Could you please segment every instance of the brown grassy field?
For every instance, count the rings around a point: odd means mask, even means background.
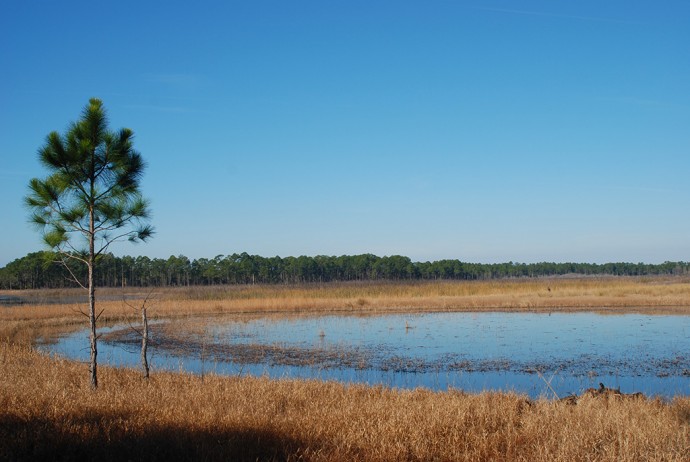
[[[395,461],[399,460],[544,461],[690,461],[690,398],[678,398],[669,403],[659,400],[585,397],[575,405],[509,394],[413,391],[310,381],[282,380],[159,372],[146,382],[139,371],[100,367],[100,389],[91,392],[86,365],[40,354],[30,346],[37,337],[86,326],[77,303],[50,305],[45,303],[0,309],[0,460],[224,460]],[[439,310],[601,310],[614,313],[629,311],[690,314],[690,284],[684,279],[563,279],[465,283],[379,284],[338,284],[314,286],[260,286],[170,289],[157,293],[149,304],[156,317],[192,316],[197,313],[244,313],[357,311],[364,312]],[[135,316],[134,310],[119,300],[101,302],[104,322]],[[73,297],[72,291],[62,293],[12,294],[37,298]],[[145,291],[127,291],[131,295],[147,295]],[[100,294],[117,298],[117,292]]]
[[[149,314],[153,319],[207,314],[242,313],[265,314],[345,312],[371,314],[387,312],[461,311],[595,311],[605,313],[690,314],[690,279],[681,277],[608,277],[604,278],[552,278],[459,282],[419,282],[337,283],[305,285],[266,285],[179,287],[157,289],[135,288],[97,290],[98,309],[103,311],[101,321],[105,323],[138,318],[137,308],[148,295]],[[0,338],[17,342],[29,342],[38,337],[48,337],[55,332],[81,328],[84,321],[85,302],[75,303],[75,299],[86,296],[82,289],[60,290],[0,291],[0,295],[20,296],[30,304],[0,308]]]

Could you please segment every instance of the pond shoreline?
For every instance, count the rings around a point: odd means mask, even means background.
[[[164,329],[162,324],[150,326],[151,346],[165,353],[196,357],[204,355],[211,361],[228,362],[239,364],[256,364],[267,363],[273,366],[305,366],[323,368],[337,368],[378,369],[386,371],[409,373],[422,373],[432,371],[492,372],[507,371],[529,374],[551,374],[561,370],[578,368],[578,360],[574,359],[562,361],[558,363],[530,362],[518,362],[507,359],[484,360],[466,359],[459,355],[447,355],[437,361],[426,361],[398,355],[382,357],[381,353],[364,348],[348,348],[341,344],[328,347],[302,348],[278,344],[252,343],[229,344],[212,342],[187,335],[183,338]],[[678,356],[672,360],[665,360],[637,365],[631,372],[638,375],[653,372],[659,377],[677,376],[690,377],[690,357]],[[133,347],[141,346],[141,336],[130,328],[123,328],[110,331],[102,337],[103,341],[110,344]],[[600,366],[614,371],[630,365],[619,362],[609,362]],[[583,376],[598,376],[590,370],[579,374]],[[610,375],[612,371],[604,372]],[[581,357],[580,362],[585,363]]]
[[[75,336],[75,352],[88,353],[88,341],[78,335],[87,326],[78,304],[6,306],[0,309],[0,374],[6,386],[0,388],[0,421],[0,457],[28,459],[62,454],[93,458],[143,459],[152,457],[224,460],[438,460],[654,460],[685,461],[690,445],[690,398],[623,399],[582,394],[590,387],[619,388],[615,377],[594,376],[592,385],[582,383],[572,390],[581,398],[559,401],[549,392],[546,381],[556,382],[563,374],[528,377],[537,384],[538,400],[513,391],[475,393],[450,384],[437,393],[420,387],[410,391],[387,382],[373,386],[329,380],[272,379],[260,369],[257,376],[250,375],[247,367],[232,368],[230,375],[220,376],[213,361],[192,358],[202,371],[188,374],[181,366],[166,370],[154,364],[162,356],[154,354],[151,379],[143,380],[138,361],[120,368],[105,364],[123,350],[120,346],[109,350],[108,342],[99,342],[99,390],[90,390],[87,364],[79,359],[70,360],[36,351],[37,338],[49,340],[57,335]],[[180,290],[163,291],[152,299],[150,314],[155,321],[193,323],[201,316],[263,317],[270,314],[318,316],[341,314],[360,316],[393,313],[414,315],[422,305],[429,312],[444,312],[452,309],[478,312],[490,305],[506,310],[539,311],[542,303],[556,304],[540,281],[515,284],[437,284],[422,288],[400,285],[377,295],[370,286],[342,292],[339,287],[301,289],[279,288],[219,288],[197,295]],[[673,312],[685,316],[690,315],[690,289],[682,280],[618,280],[610,281],[585,281],[551,286],[552,293],[581,307],[580,312],[611,304],[607,313],[619,315],[631,305],[647,305],[646,316],[662,313],[652,305],[681,306]],[[105,310],[98,329],[103,333],[120,322],[137,327],[140,316],[137,308],[99,298],[98,307]],[[623,393],[637,391],[637,386],[620,386]],[[324,340],[334,337],[332,332],[324,328]],[[138,344],[129,345],[136,356]]]
[[[485,389],[524,392],[535,398],[544,393],[559,397],[579,393],[603,381],[626,392],[665,396],[690,395],[690,358],[682,354],[685,347],[667,329],[681,322],[690,331],[690,319],[674,316],[672,322],[660,316],[622,315],[614,318],[591,314],[560,314],[512,313],[506,322],[499,313],[422,313],[399,315],[346,316],[331,314],[323,316],[217,316],[159,321],[151,327],[149,348],[154,352],[153,364],[159,368],[184,368],[192,372],[209,371],[230,375],[246,373],[276,377],[314,378],[407,388],[424,387],[434,389],[459,388],[477,392]],[[103,332],[101,354],[116,358],[123,365],[137,365],[141,338],[130,326],[114,325]],[[667,332],[663,342],[656,346],[632,332],[620,347],[607,347],[606,339],[615,325],[620,332],[640,323],[656,330],[645,333],[653,339],[658,329]],[[365,329],[370,323],[379,324],[377,335],[386,337],[372,343],[351,333],[352,324]],[[75,347],[56,346],[70,357],[75,357],[73,350],[86,342],[84,332],[75,334],[66,342],[73,342]],[[274,336],[281,325],[295,333],[283,338]],[[571,322],[570,332],[553,332],[554,327]],[[546,321],[547,333],[529,332]],[[438,330],[458,322],[458,326],[444,332]],[[601,322],[606,330],[599,334],[595,332]],[[521,328],[511,335],[511,323]],[[398,346],[386,342],[397,340],[406,342]],[[429,327],[424,326],[436,318],[442,319]],[[434,344],[439,339],[445,339],[443,345]],[[533,352],[518,353],[526,347]]]

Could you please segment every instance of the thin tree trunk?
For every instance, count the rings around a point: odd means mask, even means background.
[[[149,330],[148,325],[147,313],[147,309],[144,304],[142,308],[142,318],[143,326],[142,339],[141,358],[142,366],[144,370],[144,376],[147,380],[149,377],[149,366],[147,358],[147,351]]]
[[[88,269],[89,312],[90,332],[90,371],[91,385],[92,389],[96,389],[98,385],[97,376],[97,342],[96,323],[97,319],[95,305],[94,269],[95,261],[94,224],[94,216],[92,210],[90,218],[89,252]]]

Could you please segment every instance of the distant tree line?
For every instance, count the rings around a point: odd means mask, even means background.
[[[459,260],[442,260],[431,262],[412,262],[409,257],[395,255],[380,257],[373,254],[333,256],[265,257],[243,253],[229,255],[219,255],[211,259],[203,258],[192,260],[182,255],[171,256],[167,259],[129,256],[117,257],[111,254],[101,255],[96,269],[95,282],[101,287],[140,286],[174,286],[263,283],[278,284],[345,281],[410,280],[476,280],[567,275],[602,275],[625,276],[652,275],[681,275],[690,273],[690,262],[667,262],[660,264],[630,263],[557,263],[547,262],[526,264],[513,262],[489,264],[463,262]],[[53,253],[43,251],[28,254],[0,268],[0,289],[64,288],[77,286],[63,264],[58,264]],[[83,282],[87,276],[84,266],[75,264],[70,271]]]

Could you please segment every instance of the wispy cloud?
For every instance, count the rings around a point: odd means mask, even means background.
[[[609,18],[579,15],[556,13],[541,11],[524,10],[503,8],[485,7],[474,7],[474,9],[500,13],[547,17],[565,19],[571,19],[584,21],[613,23],[634,25],[638,25],[642,23],[613,18]]]

